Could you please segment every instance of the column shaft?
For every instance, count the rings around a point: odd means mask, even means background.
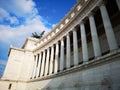
[[[110,49],[110,50],[114,50],[118,48],[117,42],[115,36],[115,35],[113,31],[112,24],[111,26],[110,18],[109,18],[107,10],[104,4],[103,3],[100,7],[101,14],[103,21],[104,26],[107,38]]]
[[[54,57],[54,44],[51,48],[51,52],[50,65],[50,69],[49,72],[50,70],[49,74],[52,74],[53,73],[53,69]]]
[[[37,68],[36,77],[38,77],[39,73],[39,65],[40,67],[39,63],[40,61],[39,57],[40,59],[40,54],[38,54],[37,64]]]
[[[117,5],[119,10],[120,10],[120,0],[116,0]]]
[[[61,41],[61,45],[60,58],[60,71],[63,71],[64,67],[64,42],[63,37]]]
[[[31,75],[32,73],[31,78],[34,78],[34,72],[36,59],[36,56],[34,56],[33,65],[32,71]]]
[[[91,33],[93,46],[95,57],[101,56],[101,50],[98,36],[96,27],[94,18],[92,14],[89,15],[90,27]]]
[[[77,37],[77,33],[76,30],[73,30],[73,42],[74,54],[74,64],[75,66],[79,64],[78,49]]]
[[[36,76],[36,72],[37,64],[37,54],[35,57],[35,63],[34,67],[33,78],[37,77]]]
[[[81,35],[82,47],[83,60],[83,62],[89,61],[88,60],[88,53],[87,42],[86,38],[85,27],[83,22],[81,22],[80,26],[81,30],[80,28],[81,32]]]
[[[59,52],[59,45],[57,41],[56,45],[56,49],[55,58],[55,70],[54,68],[55,71],[53,72],[57,73],[58,69],[58,58],[59,54],[58,56]]]
[[[41,54],[38,54],[38,64],[36,77],[39,77],[40,66],[41,60]]]
[[[47,52],[46,62],[45,73],[45,77],[48,73],[48,70],[49,66],[48,68],[49,64],[49,58],[50,52],[49,54],[49,49],[48,47]]]
[[[41,68],[41,72],[40,76],[42,77],[44,75],[44,71],[45,59],[45,49],[43,52],[42,64]]]
[[[71,54],[70,41],[70,37],[68,33],[67,38],[67,43],[66,41],[67,48],[66,46],[67,50],[66,48],[67,52],[66,50],[67,54],[66,58],[67,56],[67,61],[66,65],[67,63],[67,68],[70,68],[71,62]]]

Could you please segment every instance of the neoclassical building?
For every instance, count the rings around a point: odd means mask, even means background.
[[[76,4],[52,31],[40,39],[37,39],[30,37],[27,38],[22,48],[18,48],[11,46],[9,52],[9,57],[4,74],[0,81],[0,90],[120,90],[120,0],[77,0]]]

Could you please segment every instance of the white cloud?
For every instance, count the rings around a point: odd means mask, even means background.
[[[3,64],[1,65],[6,65],[7,61],[5,60],[0,60],[0,65]]]
[[[15,28],[8,26],[10,25],[5,26],[7,25],[0,25],[0,41],[5,42],[11,44],[11,43],[15,45],[22,45],[25,38],[32,35],[31,34],[31,33],[36,32],[42,32],[43,30],[47,32],[51,29],[46,28],[42,22],[41,23],[40,16],[36,16],[35,18],[31,19],[27,19],[26,24],[25,25],[21,25],[17,27],[13,27]],[[4,35],[6,36],[3,36]]]
[[[0,8],[0,22],[4,22],[2,21],[6,20],[10,21],[10,24],[18,24],[19,22],[17,18],[13,16],[10,15],[7,11],[2,8]]]
[[[19,0],[21,1],[15,0],[0,0],[0,18],[1,22],[5,20],[9,20],[10,22],[10,24],[14,24],[15,25],[20,23],[20,19],[18,18],[24,17],[25,22],[21,21],[24,22],[18,26],[13,27],[10,25],[8,25],[0,24],[0,41],[4,42],[8,44],[14,44],[12,45],[19,47],[17,46],[22,46],[22,43],[23,45],[25,39],[29,36],[31,36],[31,33],[35,32],[39,32],[39,33],[43,31],[43,30],[47,32],[51,30],[45,26],[46,24],[46,22],[50,24],[49,25],[53,26],[52,25],[39,15],[38,14],[37,8],[35,8],[35,3],[31,0]]]
[[[36,13],[37,13],[36,9],[35,8],[35,3],[31,0],[19,0],[21,1],[15,0],[0,0],[0,7],[5,9],[7,12],[15,14],[16,16],[20,16],[23,17],[29,14]]]
[[[19,24],[19,20],[15,17],[13,17],[11,16],[6,19],[10,20],[10,23],[13,24]]]
[[[7,12],[2,8],[0,8],[0,22],[2,22],[5,18],[9,17],[9,13]]]
[[[2,18],[9,16],[9,13],[7,12],[2,8],[0,8],[0,17],[4,17]]]

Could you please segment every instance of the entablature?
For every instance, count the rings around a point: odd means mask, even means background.
[[[49,44],[53,44],[56,43],[58,41],[69,32],[73,30],[73,28],[74,28],[86,17],[87,17],[90,12],[97,6],[98,6],[98,4],[103,0],[96,1],[98,0],[81,0],[77,2],[77,3],[63,19],[51,32],[39,40],[36,44],[37,47],[32,51],[36,51],[39,50],[39,49],[44,47]],[[54,43],[53,42],[54,40]]]

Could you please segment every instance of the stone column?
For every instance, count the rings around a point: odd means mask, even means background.
[[[90,13],[89,16],[90,27],[92,39],[93,46],[95,57],[101,56],[101,50],[98,36],[96,27],[94,18],[92,13]]]
[[[49,58],[50,52],[49,54],[50,49],[48,47],[47,52],[46,62],[45,73],[45,77],[48,73],[48,70],[49,66],[48,68],[49,64]]]
[[[58,62],[59,50],[59,45],[57,41],[56,45],[56,49],[55,58],[55,65],[54,69],[55,71],[53,72],[57,73],[58,69]]]
[[[39,75],[39,70],[40,64],[39,66],[40,61],[39,57],[40,59],[40,54],[38,54],[38,62],[37,60],[38,63],[37,68],[36,77],[40,76]]]
[[[35,62],[34,71],[33,78],[36,78],[36,74],[37,62],[37,54],[35,57]]]
[[[44,71],[45,59],[45,49],[43,52],[42,64],[41,68],[41,72],[40,76],[42,77],[44,75]]]
[[[74,55],[74,64],[75,66],[79,64],[78,49],[78,45],[77,38],[77,33],[75,29],[73,31],[73,43]]]
[[[70,41],[70,37],[68,32],[67,37],[66,43],[67,47],[66,46],[67,50],[66,48],[67,52],[66,50],[67,55],[66,57],[67,59],[67,63],[66,61],[67,68],[70,68],[71,62],[71,54]]]
[[[105,30],[108,42],[110,49],[110,50],[114,50],[118,48],[117,42],[115,36],[114,32],[113,31],[112,24],[111,26],[110,18],[109,18],[107,10],[104,4],[101,4],[100,7],[101,14],[103,21],[103,23]]]
[[[39,59],[38,64],[36,77],[39,77],[40,68],[41,60],[41,53],[39,54],[38,55],[39,58],[37,59]]]
[[[52,74],[53,70],[53,66],[54,60],[53,61],[54,57],[54,44],[51,48],[51,52],[50,65],[50,69],[49,67],[50,71],[49,69],[49,74]]]
[[[60,58],[60,71],[63,71],[64,67],[64,41],[63,37],[61,41],[61,45]]]
[[[117,5],[119,10],[120,10],[120,0],[116,0]]]
[[[35,68],[36,56],[34,56],[34,60],[33,65],[31,78],[35,78],[34,77]]]
[[[83,22],[81,22],[80,25],[81,35],[82,47],[83,60],[83,62],[89,61],[88,60],[88,53],[87,42],[86,38],[85,27]]]

